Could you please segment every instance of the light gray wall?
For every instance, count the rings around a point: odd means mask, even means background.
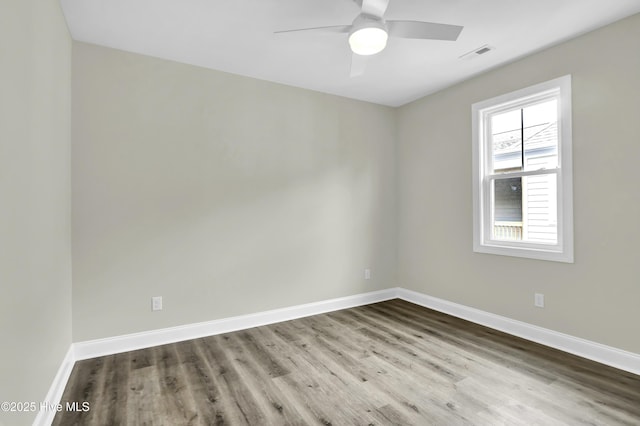
[[[79,341],[210,320],[378,290],[395,285],[395,118],[392,109],[82,43],[73,43],[73,146],[72,150],[73,200],[73,339]],[[151,296],[164,296],[164,311],[151,312]],[[363,269],[371,266],[372,280],[363,280]]]
[[[43,401],[71,342],[71,250],[70,227],[70,115],[71,41],[57,0],[10,0],[1,2],[0,11],[0,352],[0,401]],[[20,414],[0,413],[0,424],[13,425],[32,424],[35,412]]]
[[[640,166],[640,14],[477,77],[401,108],[398,112],[398,284],[433,296],[634,352],[639,354],[640,294]],[[472,253],[471,105],[476,102],[566,74],[573,75],[573,107],[575,264],[567,264]],[[542,309],[532,307],[534,291],[546,294],[546,307]]]

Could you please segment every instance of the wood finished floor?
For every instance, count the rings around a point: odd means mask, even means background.
[[[608,367],[396,299],[389,301],[236,332],[77,362],[64,393],[63,402],[90,402],[89,412],[58,412],[52,425],[460,425],[640,425],[640,376]]]

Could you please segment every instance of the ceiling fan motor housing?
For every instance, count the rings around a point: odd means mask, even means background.
[[[385,21],[381,18],[364,14],[360,14],[353,22],[352,27],[349,33],[349,43],[352,51],[357,54],[366,56],[376,54],[383,50],[386,46],[388,37],[388,33]]]

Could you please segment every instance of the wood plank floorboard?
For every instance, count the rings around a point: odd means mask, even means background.
[[[56,414],[53,425],[171,425],[424,425],[640,425],[640,376],[603,365],[400,300],[388,301],[240,331],[77,362],[65,389],[61,404],[89,402],[89,411],[62,411]]]

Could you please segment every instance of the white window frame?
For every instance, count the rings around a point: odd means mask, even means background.
[[[473,209],[473,252],[520,257],[535,259],[573,263],[574,259],[573,246],[572,146],[571,101],[571,76],[568,75],[473,104],[472,109]],[[540,174],[555,174],[557,178],[557,244],[545,244],[517,241],[508,241],[492,239],[492,218],[490,185],[493,180],[490,174],[491,153],[486,123],[490,115],[502,111],[526,106],[552,97],[558,98],[558,167],[553,169],[513,172],[508,176],[516,177]]]

